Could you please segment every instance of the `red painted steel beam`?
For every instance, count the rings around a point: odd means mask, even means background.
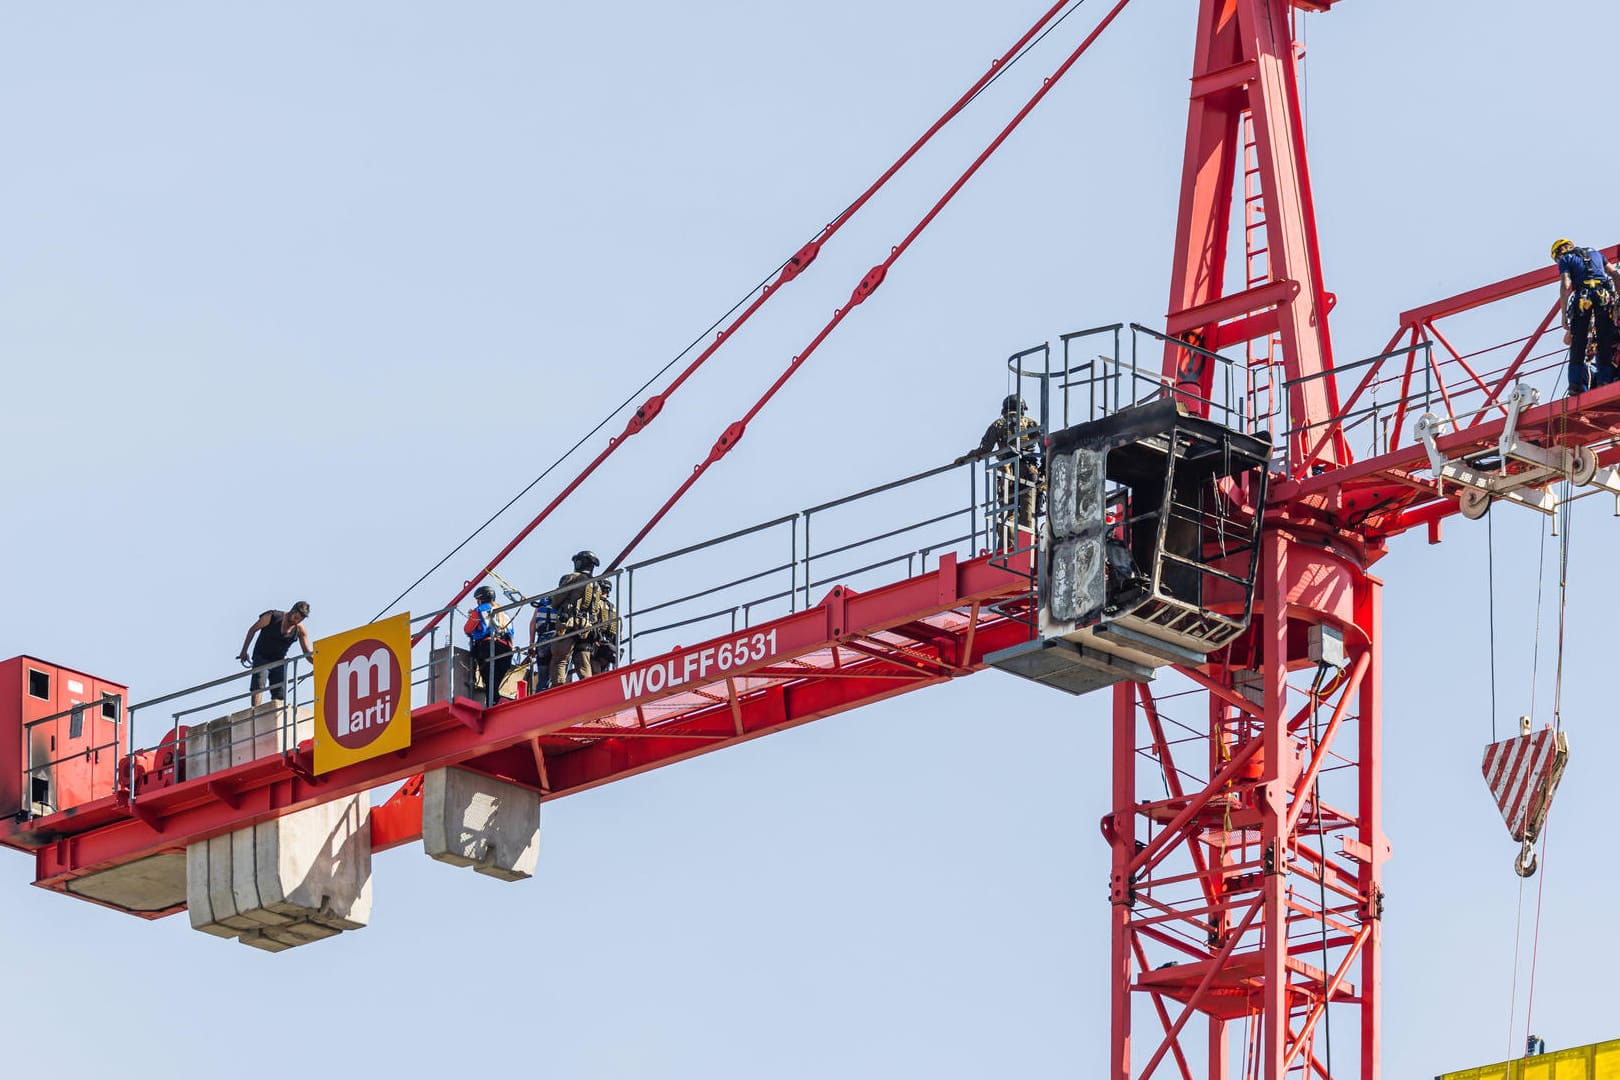
[[[1620,382],[1588,391],[1577,400],[1555,398],[1521,414],[1518,429],[1521,435],[1542,435],[1555,443],[1563,440],[1561,432],[1620,435]],[[1268,506],[1279,507],[1298,504],[1314,497],[1327,496],[1329,502],[1355,481],[1391,474],[1427,471],[1430,465],[1422,444],[1411,444],[1335,471],[1274,483],[1268,495]],[[1506,419],[1498,417],[1475,426],[1441,435],[1436,444],[1449,457],[1492,446],[1499,442]],[[1430,510],[1419,516],[1412,524],[1422,524],[1438,511]]]
[[[1256,312],[1275,308],[1291,301],[1299,294],[1299,283],[1284,280],[1272,282],[1236,293],[1212,299],[1196,306],[1183,309],[1167,316],[1166,332],[1172,336],[1182,337],[1191,330],[1220,323]],[[1276,318],[1272,313],[1271,324],[1276,326]],[[1250,338],[1231,338],[1233,342]]]
[[[572,794],[859,707],[872,704],[984,669],[983,656],[1028,639],[1027,626],[1014,620],[1002,620],[978,628],[972,653],[956,671],[896,678],[889,661],[875,659],[856,664],[832,677],[807,679],[797,684],[774,686],[736,703],[735,711],[728,702],[686,719],[642,732],[607,734],[593,745],[549,756],[543,802]],[[413,842],[421,837],[421,802],[417,800],[373,809],[373,848]],[[485,771],[479,758],[463,764],[474,771]]]
[[[983,557],[960,564],[947,556],[934,571],[861,594],[835,587],[817,607],[584,680],[486,710],[463,699],[431,704],[412,711],[413,741],[410,749],[316,776],[310,772],[310,747],[144,793],[131,804],[111,798],[27,823],[0,822],[0,844],[36,852],[36,883],[59,888],[73,878],[128,862],[415,775],[427,769],[460,764],[512,747],[523,747],[536,737],[627,712],[732,678],[741,679],[856,638],[862,638],[956,608],[1026,593],[1029,578]],[[855,677],[816,679],[816,672],[792,671],[805,684],[780,687],[783,713],[730,740],[738,741],[949,678],[862,678]],[[567,754],[551,763],[553,791],[579,790],[716,748],[671,737],[613,755],[583,759],[569,766]],[[1017,640],[1027,637],[1027,626],[984,609],[989,626],[979,626],[971,665],[982,665],[983,654],[1004,644],[1010,626]],[[723,672],[716,671],[718,648],[741,637],[749,641],[749,659]],[[750,723],[765,706],[749,700],[743,713]],[[881,660],[870,660],[868,669],[893,668]]]
[[[1399,326],[1403,328],[1414,327],[1468,311],[1542,287],[1557,284],[1559,276],[1556,265],[1550,263],[1546,266],[1508,278],[1403,312],[1399,318]],[[1620,257],[1620,244],[1601,249],[1611,263]]]
[[[1112,849],[1112,1078],[1146,1077],[1192,1044],[1186,1024],[1195,1010],[1205,1016],[1205,1076],[1229,1075],[1227,1023],[1247,1017],[1258,1021],[1250,1053],[1259,1074],[1282,1080],[1292,1062],[1307,1062],[1327,1003],[1356,1011],[1364,1041],[1377,1045],[1377,1007],[1347,981],[1356,969],[1376,987],[1378,938],[1377,868],[1388,849],[1379,826],[1377,702],[1379,617],[1376,580],[1349,564],[1352,603],[1340,610],[1337,590],[1298,593],[1296,583],[1338,577],[1342,559],[1271,524],[1265,531],[1257,614],[1244,665],[1268,672],[1259,706],[1241,697],[1233,670],[1212,664],[1197,672],[1194,685],[1205,691],[1209,723],[1207,772],[1195,760],[1182,763],[1174,784],[1185,793],[1144,801],[1137,797],[1134,775],[1143,756],[1167,772],[1178,768],[1159,730],[1165,722],[1148,686],[1117,694],[1113,739],[1115,805],[1102,830]],[[1289,685],[1281,673],[1306,665],[1304,623],[1345,620],[1349,667],[1310,695]],[[1145,1064],[1132,1060],[1132,1012],[1137,1003],[1159,1012],[1165,995],[1183,1002],[1183,1010]],[[1343,808],[1320,804],[1326,841],[1317,837],[1315,781],[1328,763],[1355,770],[1356,800]],[[1331,930],[1328,942],[1298,936],[1321,921]],[[1320,741],[1307,737],[1313,708],[1322,720]],[[1337,834],[1356,855],[1326,850]],[[1316,899],[1319,878],[1331,892],[1327,906]],[[1352,747],[1343,746],[1353,715],[1358,734]]]
[[[1166,325],[1172,337],[1198,336],[1200,345],[1217,348],[1247,340],[1239,335],[1279,334],[1294,423],[1310,432],[1330,423],[1339,411],[1334,382],[1320,376],[1334,367],[1327,319],[1332,300],[1324,286],[1298,90],[1298,73],[1287,0],[1200,0],[1179,211]],[[1227,255],[1234,227],[1235,179],[1244,154],[1244,115],[1253,119],[1255,166],[1262,191],[1270,283],[1233,292],[1227,290]],[[1186,359],[1184,350],[1167,343],[1163,375],[1203,402],[1210,399],[1214,365]],[[1333,466],[1350,460],[1348,445],[1335,427],[1333,437],[1315,458]],[[1291,474],[1309,466],[1302,437],[1290,449]],[[1188,407],[1201,413],[1207,406],[1189,397]]]

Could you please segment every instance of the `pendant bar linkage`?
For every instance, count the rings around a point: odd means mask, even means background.
[[[1458,502],[1463,516],[1475,521],[1485,514],[1493,500],[1512,502],[1552,516],[1562,503],[1602,489],[1620,497],[1620,470],[1613,466],[1600,469],[1596,451],[1588,446],[1545,446],[1520,438],[1517,425],[1523,413],[1539,403],[1539,391],[1521,382],[1509,393],[1503,430],[1494,455],[1473,454],[1449,460],[1437,443],[1446,426],[1456,427],[1456,421],[1443,419],[1430,412],[1418,419],[1415,434],[1426,450],[1432,472],[1443,488],[1448,483],[1462,489]],[[1574,486],[1592,489],[1563,501],[1547,485],[1567,478]]]

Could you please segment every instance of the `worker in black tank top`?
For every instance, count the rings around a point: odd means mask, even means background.
[[[275,701],[285,701],[286,665],[273,663],[285,658],[294,641],[298,642],[306,658],[313,655],[303,623],[309,612],[309,604],[300,599],[285,612],[273,609],[263,612],[247,631],[238,660],[254,669],[250,685],[252,706],[260,705],[267,683],[270,698]],[[249,655],[250,642],[252,646],[251,661]]]

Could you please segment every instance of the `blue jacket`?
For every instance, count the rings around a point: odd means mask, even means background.
[[[1587,287],[1585,283],[1594,280],[1599,282],[1601,288],[1609,289],[1609,280],[1605,270],[1605,261],[1601,253],[1589,248],[1573,248],[1558,258],[1558,266],[1561,273],[1569,277],[1575,291],[1585,291]]]
[[[496,625],[500,621],[492,614],[493,604],[486,602],[478,605],[475,610],[479,616],[479,622],[477,627],[468,637],[473,644],[494,636],[504,640],[509,640],[511,636],[510,630],[503,625]]]

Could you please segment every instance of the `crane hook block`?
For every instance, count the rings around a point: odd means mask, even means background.
[[[1544,826],[1550,804],[1568,760],[1568,743],[1566,734],[1548,726],[1537,732],[1530,732],[1526,721],[1521,734],[1486,746],[1482,767],[1482,773],[1500,810],[1511,837],[1522,845],[1513,867],[1519,876],[1528,877],[1536,873],[1537,863],[1534,847]]]
[[[1527,878],[1534,875],[1537,869],[1538,860],[1534,850],[1534,841],[1526,840],[1521,843],[1521,851],[1514,864],[1515,871],[1521,878]]]

